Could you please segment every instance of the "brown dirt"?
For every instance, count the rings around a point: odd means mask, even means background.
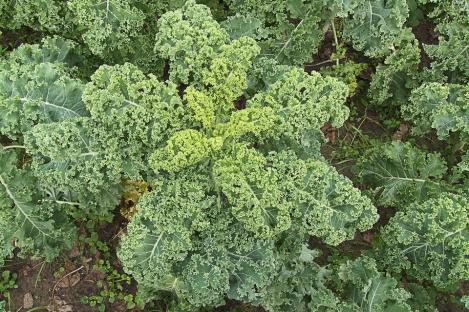
[[[421,52],[421,61],[419,66],[421,69],[430,67],[431,60],[429,56],[425,52],[424,45],[432,45],[438,43],[438,34],[435,30],[435,25],[429,20],[425,20],[418,25],[418,26],[413,28],[412,31],[418,41]]]
[[[3,136],[0,136],[0,144],[3,145],[7,145],[11,144],[11,139],[10,141],[7,137]]]
[[[0,46],[10,51],[18,47],[24,43],[38,43],[41,41],[42,35],[41,33],[30,28],[26,28],[14,31],[6,29],[0,29],[1,33],[0,38]]]
[[[17,273],[18,277],[17,282],[19,288],[10,291],[12,300],[11,305],[11,311],[16,311],[21,310],[23,303],[23,299],[26,294],[31,294],[34,300],[34,308],[50,306],[50,311],[54,311],[61,312],[60,308],[52,309],[54,298],[56,303],[60,299],[64,304],[62,310],[66,304],[73,306],[73,311],[88,312],[96,311],[86,306],[79,303],[82,296],[94,293],[96,289],[94,285],[96,282],[89,279],[90,271],[87,267],[79,271],[80,282],[72,287],[64,288],[57,286],[60,281],[60,277],[55,279],[54,275],[64,263],[61,261],[57,261],[51,264],[45,264],[41,261],[35,260],[26,260],[14,259],[15,264],[11,267],[6,268]],[[76,263],[70,263],[65,266],[75,269]]]
[[[304,64],[305,71],[309,73],[312,71],[319,71],[321,67],[333,65],[333,62],[326,62],[331,59],[332,54],[335,50],[333,35],[332,31],[325,32],[324,38],[321,44],[318,48],[318,52],[313,56],[311,63]]]
[[[425,19],[425,20],[421,22],[418,26],[414,27],[412,30],[416,38],[422,44],[437,44],[438,42],[438,34],[435,30],[435,25],[431,20]]]
[[[48,264],[41,261],[29,259],[24,260],[16,258],[4,268],[18,274],[17,282],[18,288],[10,291],[12,299],[11,310],[16,311],[23,306],[23,299],[26,294],[32,294],[34,301],[33,307],[49,307],[50,312],[92,312],[97,310],[81,303],[81,297],[95,295],[100,291],[96,286],[97,281],[105,282],[105,276],[100,272],[93,270],[93,265],[103,257],[100,252],[90,254],[89,247],[83,244],[77,244],[71,251],[65,252],[53,263]],[[108,242],[110,249],[110,263],[122,274],[122,269],[116,255],[117,239],[126,221],[116,210],[116,216],[111,224],[103,224],[97,229],[101,241]],[[127,311],[121,303],[117,302],[107,307],[112,311]],[[125,292],[135,294],[137,284],[133,283],[126,288]],[[61,267],[65,269],[62,274],[55,274]],[[141,311],[136,309],[132,311]]]
[[[344,126],[338,129],[337,132],[335,142],[328,142],[321,147],[321,153],[326,159],[330,160],[332,165],[342,174],[350,178],[354,177],[352,169],[357,159],[351,159],[346,161],[340,160],[332,160],[332,154],[335,149],[336,150],[339,144],[351,145],[356,144],[357,140],[360,140],[360,135],[357,133],[356,128],[360,130],[362,134],[367,136],[371,139],[378,138],[386,140],[386,139],[390,140],[392,134],[380,123],[378,115],[373,112],[367,111],[365,114],[365,108],[360,106],[359,106],[357,115],[363,117],[366,113],[366,118],[361,118],[355,121],[351,120],[347,121]]]

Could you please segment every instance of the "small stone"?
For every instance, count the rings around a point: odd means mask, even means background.
[[[34,300],[32,295],[31,293],[27,293],[24,295],[23,302],[23,308],[25,309],[29,309],[33,308],[34,304]]]
[[[401,123],[398,130],[393,134],[392,138],[395,140],[401,141],[408,133],[410,128],[409,124],[405,123]]]
[[[368,233],[364,233],[363,236],[363,241],[365,241],[367,243],[371,244],[373,240],[374,235],[372,234],[374,233],[366,232]]]
[[[80,255],[80,251],[78,247],[79,246],[75,246],[70,250],[69,255],[70,258],[75,258],[79,256]]]

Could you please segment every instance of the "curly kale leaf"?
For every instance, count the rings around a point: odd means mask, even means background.
[[[455,186],[460,188],[462,192],[464,192],[468,193],[469,187],[469,151],[467,151],[465,155],[462,156],[461,160],[457,165],[452,168],[450,179],[451,182],[456,184],[457,185]]]
[[[0,234],[0,267],[3,267],[5,259],[12,257],[13,253],[14,247],[11,240],[11,236],[3,230]],[[0,225],[2,229],[6,229],[14,223],[14,215],[13,211],[9,211],[5,209],[0,209]],[[1,308],[1,303],[0,306]]]
[[[319,255],[318,251],[309,249],[306,245],[293,244],[288,247],[294,252],[286,252],[281,254],[282,260],[279,270],[278,277],[267,287],[261,290],[262,296],[259,303],[268,311],[275,312],[304,312],[313,311],[336,312],[358,312],[356,305],[343,302],[329,289],[325,285],[331,272],[315,263],[314,260]]]
[[[118,194],[120,179],[120,172],[116,173],[120,168],[108,166],[113,163],[113,159],[107,160],[97,141],[93,139],[88,128],[87,118],[70,121],[37,125],[26,135],[25,142],[27,150],[32,156],[31,167],[45,193],[56,201],[70,207],[70,212],[75,218],[92,217],[97,218],[110,217],[109,213],[114,208],[118,201]]]
[[[409,98],[411,90],[417,85],[418,67],[420,63],[420,50],[418,46],[418,42],[415,40],[404,44],[386,57],[383,64],[378,65],[375,72],[372,76],[369,89],[368,94],[374,104],[383,107],[399,107],[407,102]]]
[[[205,159],[207,159],[215,152],[221,149],[223,142],[220,138],[208,138],[196,130],[189,129],[176,132],[166,143],[166,146],[153,153],[150,160],[150,166],[156,171],[163,170],[174,173],[194,165]]]
[[[370,229],[378,218],[376,209],[368,198],[362,195],[359,190],[354,188],[352,182],[347,178],[341,175],[331,166],[320,160],[308,160],[306,161],[297,161],[290,171],[283,172],[284,178],[292,175],[296,178],[291,182],[296,186],[294,190],[287,191],[291,194],[295,206],[296,214],[304,229],[311,235],[319,237],[329,244],[335,246],[346,240],[353,238],[356,231],[364,231]]]
[[[408,16],[408,8],[406,0],[393,0],[389,1],[381,0],[367,0],[361,1],[359,5],[353,9],[353,13],[350,18],[344,20],[344,37],[352,42],[354,48],[360,51],[364,51],[365,55],[372,57],[382,57],[387,55],[402,43],[404,39],[413,39],[410,29],[404,28],[404,24]]]
[[[451,288],[461,281],[469,279],[469,273],[467,269],[469,264],[469,221],[469,202],[466,197],[447,193],[442,193],[436,198],[420,203],[411,204],[403,211],[399,211],[384,228],[381,234],[382,248],[378,250],[381,260],[386,268],[396,271],[405,270],[408,275],[419,280],[431,280],[438,288]]]
[[[220,305],[227,295],[238,300],[244,297],[255,296],[255,285],[262,286],[269,278],[273,262],[272,243],[267,240],[254,239],[253,235],[239,228],[224,207],[219,207],[220,199],[211,189],[210,181],[206,175],[190,171],[168,179],[155,181],[155,190],[140,201],[137,215],[128,227],[129,233],[124,239],[119,254],[126,270],[132,272],[142,288],[147,288],[174,291],[181,299],[186,300],[194,307]]]
[[[67,4],[73,15],[73,21],[83,33],[83,39],[93,53],[100,56],[104,56],[115,50],[124,49],[132,44],[132,39],[136,38],[142,30],[144,23],[145,15],[133,5],[133,1],[129,0],[72,0]]]
[[[435,30],[439,35],[437,44],[424,45],[425,52],[432,58],[431,71],[441,77],[442,74],[448,76],[450,82],[455,83],[463,83],[469,79],[469,67],[467,60],[469,56],[469,50],[467,42],[469,41],[469,8],[465,1],[451,1],[443,0],[436,2],[431,15],[436,19],[437,23]]]
[[[262,26],[263,24],[261,20],[255,17],[240,15],[239,14],[230,17],[221,23],[221,26],[226,29],[231,39],[237,39],[244,36],[251,37],[257,39],[262,39]]]
[[[125,267],[132,272],[139,283],[159,289],[177,289],[179,285],[173,269],[177,269],[177,263],[183,261],[187,256],[189,251],[194,248],[191,236],[210,225],[205,212],[208,207],[215,203],[215,197],[206,195],[205,190],[207,183],[204,178],[195,175],[189,181],[175,178],[154,182],[155,190],[139,200],[138,212],[128,227],[129,235],[123,240],[119,256]],[[161,285],[153,285],[156,280]]]
[[[258,40],[262,50],[262,55],[277,60],[280,64],[295,65],[301,65],[311,60],[316,52],[333,17],[339,14],[344,15],[357,4],[343,1],[309,1],[293,0],[287,1],[277,0],[268,2],[259,0],[229,0],[229,7],[235,14],[221,24],[228,32],[232,39],[242,35],[253,37]]]
[[[250,73],[248,83],[248,88],[246,91],[246,96],[250,97],[260,91],[266,90],[270,86],[277,81],[287,72],[291,71],[291,66],[285,65],[279,65],[277,61],[273,59],[263,56],[259,56],[256,60]]]
[[[2,236],[2,245],[15,242],[14,246],[21,248],[23,254],[30,253],[34,256],[44,256],[48,261],[57,256],[61,249],[71,247],[74,234],[74,230],[61,206],[57,203],[41,197],[36,180],[28,169],[17,169],[18,158],[14,151],[5,150],[1,147],[0,152],[0,214],[5,217],[2,221],[5,225]],[[11,247],[6,247],[7,253],[11,255]]]
[[[46,37],[41,42],[41,44],[23,44],[8,54],[7,59],[2,62],[2,69],[7,70],[12,70],[12,72],[20,72],[24,74],[36,65],[42,63],[47,63],[62,64],[67,68],[72,67],[83,61],[80,47],[72,41],[64,39],[60,37]]]
[[[199,81],[202,70],[208,66],[211,59],[216,55],[218,48],[228,42],[229,36],[213,18],[208,7],[196,4],[195,1],[187,1],[185,5],[180,9],[172,11],[166,13],[159,19],[158,24],[159,31],[156,37],[155,50],[162,58],[170,61],[170,80],[177,83],[187,83],[192,80]]]
[[[121,64],[125,62],[130,62],[140,67],[143,71],[162,74],[164,65],[162,61],[154,51],[154,36],[157,30],[156,22],[161,13],[173,6],[165,1],[152,1],[118,0],[75,0],[67,2],[70,13],[70,17],[75,27],[75,36],[79,36],[93,54],[108,64]]]
[[[188,120],[185,107],[178,94],[177,86],[171,83],[164,83],[160,81],[153,75],[145,75],[137,66],[127,63],[123,65],[109,66],[105,65],[100,67],[91,78],[91,82],[87,84],[83,94],[83,100],[91,114],[92,120],[98,125],[92,128],[94,137],[99,138],[103,143],[108,142],[116,147],[107,147],[108,152],[114,151],[116,153],[135,154],[135,158],[132,157],[132,163],[137,164],[147,148],[155,148],[170,137],[172,133],[187,126]],[[135,144],[129,145],[129,141]]]
[[[348,94],[348,89],[345,84],[332,77],[322,77],[318,72],[312,72],[310,75],[299,69],[292,69],[286,73],[276,82],[269,87],[265,92],[261,92],[256,95],[246,103],[246,108],[255,107],[271,107],[281,120],[280,132],[285,136],[300,140],[307,130],[314,129],[319,130],[325,123],[329,121],[336,127],[340,127],[348,117],[349,111],[347,107],[343,105]]]
[[[357,170],[359,175],[367,185],[371,186],[378,195],[378,202],[383,205],[401,207],[408,203],[425,200],[430,196],[436,196],[445,189],[445,183],[443,179],[447,171],[446,163],[442,157],[435,153],[427,153],[413,146],[409,143],[394,142],[376,148],[360,160],[357,166]]]
[[[10,71],[0,74],[1,86],[1,96],[3,99],[0,109],[2,115],[1,132],[10,137],[14,138],[20,133],[24,133],[37,123],[49,123],[87,115],[86,110],[81,98],[82,94],[83,85],[80,81],[73,79],[67,77],[64,71],[49,63],[44,63],[36,66],[33,71],[19,77],[11,77]]]
[[[292,244],[297,250],[282,254],[282,260],[278,277],[272,284],[262,290],[261,305],[269,311],[275,312],[292,311],[305,312],[309,311],[342,312],[396,311],[405,312],[413,311],[407,301],[412,296],[403,289],[398,287],[398,281],[379,272],[374,258],[364,256],[341,265],[337,271],[330,271],[314,262],[319,253],[302,245]],[[332,290],[326,286],[333,286],[333,280],[337,284]]]
[[[233,158],[232,154],[223,159],[218,160],[214,166],[213,173],[215,181],[227,198],[231,206],[232,213],[246,228],[262,237],[272,237],[288,229],[291,225],[291,215],[292,203],[286,200],[282,186],[282,172],[277,169],[275,164],[270,167],[268,164],[276,161],[275,157],[267,158],[255,150],[240,147]],[[277,164],[281,166],[284,164]]]
[[[398,281],[391,277],[386,276],[378,271],[376,261],[368,256],[363,256],[353,261],[349,261],[341,266],[338,272],[339,279],[341,283],[340,287],[347,299],[353,302],[359,307],[359,311],[390,311],[409,312],[413,311],[406,301],[412,296],[403,289],[398,287]]]
[[[345,83],[348,87],[349,91],[349,96],[353,96],[356,92],[358,85],[358,76],[369,66],[366,64],[360,63],[356,63],[353,61],[346,61],[345,63],[331,66],[323,67],[320,69],[320,73],[325,76],[334,77]]]
[[[82,97],[90,117],[76,118],[72,120],[34,126],[26,138],[26,144],[29,152],[35,156],[34,161],[35,174],[52,194],[67,202],[77,202],[80,206],[79,213],[94,213],[101,216],[108,215],[117,202],[120,181],[124,178],[131,179],[141,179],[146,172],[148,156],[152,150],[159,146],[171,133],[184,125],[184,109],[175,86],[171,84],[167,85],[159,81],[153,76],[145,76],[135,65],[128,64],[113,66],[103,66],[92,76],[92,80],[86,86]]]
[[[432,129],[435,129],[439,138],[444,139],[454,132],[459,133],[461,140],[466,140],[469,136],[469,86],[465,85],[451,84],[444,84],[443,83],[425,83],[413,91],[409,102],[401,107],[402,114],[405,119],[413,122],[414,126],[412,130],[414,134],[423,134],[428,132]]]
[[[252,66],[253,60],[258,54],[260,50],[256,43],[253,39],[247,37],[243,37],[233,41],[229,44],[221,46],[217,56],[212,59],[209,67],[203,70],[201,76],[201,81],[209,90],[212,100],[216,102],[222,113],[231,112],[234,108],[233,102],[243,95],[243,92],[246,88],[248,78],[247,73]]]
[[[73,65],[79,59],[73,48],[73,44],[58,38],[51,38],[44,41],[42,47],[35,45],[26,45],[19,48],[10,54],[7,59],[0,63],[0,132],[14,139],[38,123],[49,123],[87,115],[86,109],[82,99],[83,84],[78,80],[71,77],[69,66]]]
[[[14,29],[15,30],[24,27],[29,27],[36,30],[42,30],[52,32],[56,32],[63,31],[70,26],[66,21],[65,14],[66,4],[64,1],[56,0],[24,0],[20,1],[10,0],[4,0],[0,5],[0,28]]]
[[[437,303],[437,294],[436,289],[430,286],[426,287],[419,284],[414,283],[410,283],[406,285],[406,290],[412,294],[412,298],[409,299],[408,304],[412,307],[412,311],[427,312],[438,312],[437,306],[436,301]]]

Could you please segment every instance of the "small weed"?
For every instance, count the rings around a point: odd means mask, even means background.
[[[90,306],[98,308],[98,311],[102,312],[106,311],[106,305],[111,304],[117,301],[120,301],[126,304],[127,309],[132,309],[140,305],[137,298],[132,294],[127,293],[124,288],[127,284],[127,286],[131,284],[131,278],[127,275],[119,272],[111,266],[108,260],[100,260],[93,266],[93,270],[101,273],[105,276],[104,280],[97,281],[96,284],[99,290],[99,294],[81,297],[81,302]]]
[[[3,311],[2,308],[6,310],[6,304],[7,302],[9,306],[11,302],[9,290],[17,288],[17,276],[16,274],[9,271],[3,271],[0,278],[0,311]]]

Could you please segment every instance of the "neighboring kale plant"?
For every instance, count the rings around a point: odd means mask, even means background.
[[[438,83],[426,83],[412,91],[412,96],[407,104],[402,106],[402,113],[404,118],[415,123],[412,129],[414,134],[424,134],[434,129],[440,139],[445,139],[452,133],[458,134],[461,141],[469,141],[469,100],[469,85]]]
[[[367,152],[358,162],[356,168],[358,176],[362,178],[364,184],[372,188],[377,198],[378,203],[385,206],[390,206],[401,208],[407,204],[416,201],[421,201],[426,199],[430,196],[436,196],[446,189],[450,187],[444,180],[447,173],[447,168],[445,160],[438,153],[428,153],[413,146],[409,143],[394,142],[386,144],[379,145]]]
[[[0,188],[2,223],[8,231],[1,234],[2,254],[11,255],[12,244],[36,255],[52,259],[61,248],[70,247],[74,237],[70,222],[76,220],[110,220],[120,197],[120,185],[122,180],[146,178],[148,163],[146,157],[176,129],[185,128],[182,104],[175,85],[162,83],[153,76],[145,76],[135,65],[102,66],[86,85],[74,76],[77,72],[73,66],[80,57],[76,54],[73,43],[57,38],[44,40],[42,45],[25,45],[10,53],[8,57],[0,63],[0,133],[8,144],[0,150],[2,160],[0,168],[1,183]]]
[[[382,260],[384,267],[391,271],[398,272],[404,269],[408,276],[420,281],[429,280],[438,288],[454,290],[460,281],[469,279],[469,224],[468,220],[469,208],[469,202],[466,197],[447,193],[442,193],[436,198],[419,203],[410,204],[405,210],[398,212],[382,230],[382,245],[378,251],[379,256]]]
[[[3,0],[0,4],[0,28],[3,28],[15,30],[25,27],[29,27],[35,30],[45,31],[57,33],[57,32],[65,32],[69,25],[66,22],[65,13],[66,15],[66,2],[58,0],[24,0],[20,1],[8,0]]]

